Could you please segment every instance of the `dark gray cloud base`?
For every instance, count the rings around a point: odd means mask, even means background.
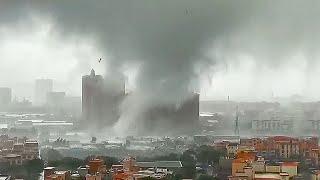
[[[319,33],[320,24],[316,20],[320,13],[320,2],[311,0],[305,1],[267,1],[241,0],[237,1],[231,0],[218,1],[212,0],[163,0],[159,1],[141,0],[92,0],[64,1],[33,0],[29,1],[0,1],[0,21],[1,25],[12,24],[26,24],[28,18],[40,17],[54,24],[53,32],[64,38],[78,38],[89,37],[94,39],[100,51],[108,55],[107,71],[111,75],[122,72],[123,67],[129,64],[136,64],[139,68],[136,80],[136,91],[148,97],[148,101],[163,103],[174,102],[182,98],[191,89],[198,88],[191,86],[198,83],[199,69],[208,73],[210,67],[224,60],[213,56],[208,57],[206,53],[211,50],[215,50],[222,54],[247,54],[253,57],[259,64],[277,68],[293,54],[300,52],[306,55],[310,69],[317,58],[320,38]]]
[[[53,22],[57,31],[64,37],[79,38],[89,36],[95,39],[101,51],[111,56],[108,60],[109,72],[117,70],[120,71],[125,64],[131,61],[139,65],[139,71],[137,79],[137,86],[138,90],[146,93],[169,94],[173,94],[170,99],[190,90],[190,82],[198,78],[194,67],[205,66],[212,64],[212,59],[208,58],[203,55],[208,49],[210,43],[216,38],[231,31],[241,23],[245,17],[255,10],[248,2],[236,2],[204,1],[198,2],[189,0],[165,1],[152,1],[140,0],[136,1],[114,0],[106,1],[32,1],[22,4],[18,1],[4,4],[7,8],[7,17],[2,20],[9,19],[12,23],[13,17],[19,17],[8,9],[17,10],[21,16],[17,21],[21,21],[25,17],[24,12],[30,16],[41,16]],[[246,12],[241,10],[246,8]]]
[[[236,1],[227,0],[221,1],[203,0],[199,1],[187,0],[176,0],[172,1],[166,0],[159,1],[139,0],[131,1],[127,0],[59,1],[1,1],[0,24],[23,24],[29,18],[33,16],[39,16],[51,21],[55,24],[53,31],[59,32],[63,38],[80,38],[89,36],[94,38],[102,51],[112,57],[109,61],[113,68],[119,68],[129,61],[134,61],[142,65],[139,76],[141,87],[149,88],[148,83],[170,80],[188,83],[188,77],[194,75],[194,68],[196,63],[209,60],[203,54],[212,43],[216,42],[224,50],[231,53],[244,52],[254,56],[258,60],[262,59],[270,62],[281,61],[280,57],[289,55],[295,51],[299,50],[310,55],[316,54],[319,44],[319,24],[315,19],[319,16],[320,2],[311,0],[302,2],[298,1],[250,1],[246,0]]]

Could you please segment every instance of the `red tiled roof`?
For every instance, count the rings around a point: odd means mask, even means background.
[[[274,136],[270,138],[276,141],[285,141],[296,140],[296,139],[291,137],[285,136]]]
[[[298,166],[298,162],[283,162],[282,161],[281,166]]]

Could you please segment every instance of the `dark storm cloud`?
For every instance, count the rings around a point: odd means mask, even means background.
[[[318,1],[250,1],[246,0],[236,1],[227,0],[221,1],[203,0],[199,1],[187,0],[163,0],[159,1],[139,0],[131,1],[127,0],[59,1],[29,1],[1,1],[0,20],[1,24],[20,22],[27,22],[28,17],[42,17],[54,23],[54,31],[59,32],[63,38],[74,38],[91,37],[95,39],[101,51],[110,56],[108,60],[109,71],[116,70],[121,71],[122,66],[131,60],[140,66],[137,81],[138,89],[148,92],[158,88],[160,92],[164,91],[181,92],[188,88],[192,79],[198,79],[194,68],[200,65],[210,65],[211,61],[217,61],[212,57],[208,58],[204,55],[212,43],[219,47],[221,51],[232,54],[247,53],[263,64],[280,65],[284,58],[299,50],[305,53],[312,62],[316,56],[319,45],[319,23],[315,20],[320,14]]]
[[[146,93],[158,94],[161,100],[168,95],[168,101],[193,89],[190,85],[191,80],[197,79],[197,75],[195,72],[195,66],[209,65],[213,59],[209,59],[203,55],[208,49],[209,45],[213,40],[221,35],[227,34],[237,28],[248,15],[256,11],[256,7],[247,2],[236,2],[202,1],[198,2],[189,0],[167,1],[151,1],[141,0],[135,1],[110,0],[106,1],[64,1],[59,3],[50,1],[46,2],[32,2],[32,7],[34,7],[34,12],[43,15],[47,15],[55,22],[57,30],[61,32],[62,36],[69,36],[78,38],[82,36],[92,36],[98,43],[101,50],[112,57],[108,60],[109,72],[114,70],[121,71],[121,67],[130,61],[139,64],[139,70],[137,80],[137,91],[145,92],[145,96],[156,97]]]
[[[311,0],[304,1],[292,0],[275,1],[237,0],[159,0],[155,1],[147,0],[88,0],[67,1],[32,0],[28,1],[0,1],[0,21],[2,25],[17,23],[27,24],[27,18],[39,17],[46,21],[53,23],[53,32],[58,33],[60,37],[73,39],[92,38],[101,52],[107,57],[107,71],[111,76],[123,71],[123,67],[129,64],[135,65],[139,68],[136,80],[136,93],[149,98],[147,101],[155,103],[164,102],[174,102],[182,98],[186,93],[195,88],[191,85],[198,84],[199,69],[207,72],[211,66],[225,60],[224,56],[236,57],[242,54],[252,57],[259,66],[268,66],[272,68],[278,68],[290,61],[290,57],[300,52],[307,60],[307,64],[311,67],[317,61],[320,39],[319,32],[320,24],[317,20],[320,14],[320,2]],[[216,51],[220,56],[207,56],[207,51]],[[141,98],[133,98],[135,103]]]
[[[44,10],[39,14],[48,14],[57,24],[57,29],[61,31],[63,35],[67,35],[94,36],[98,42],[102,51],[111,55],[113,59],[110,63],[112,66],[118,68],[128,61],[134,60],[141,66],[141,70],[138,76],[139,88],[143,89],[156,87],[160,82],[165,83],[170,90],[176,89],[179,92],[187,87],[191,77],[194,75],[194,64],[200,62],[205,59],[202,55],[206,49],[206,45],[219,35],[226,33],[235,27],[241,22],[244,15],[252,10],[245,4],[240,3],[204,1],[199,2],[191,1],[113,1],[79,1],[76,3],[68,1],[60,2],[55,4],[49,3],[34,3],[37,10]],[[244,12],[240,10],[245,8],[249,11]],[[173,84],[175,87],[170,88]]]

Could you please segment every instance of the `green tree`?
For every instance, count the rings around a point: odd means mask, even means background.
[[[54,149],[46,149],[42,150],[41,154],[41,158],[44,160],[49,161],[54,161],[61,160],[63,157],[63,155],[58,151]]]
[[[37,174],[41,173],[44,167],[44,161],[40,159],[35,159],[33,160],[27,161],[23,166],[26,170],[29,173],[33,174]]]
[[[183,178],[194,178],[194,177],[196,173],[196,168],[195,170],[196,165],[196,161],[195,152],[191,150],[188,150],[184,152],[181,157],[181,161],[183,166],[182,170],[182,174]]]
[[[197,158],[198,162],[209,164],[215,164],[219,162],[219,158],[224,155],[224,153],[220,151],[218,151],[213,148],[209,146],[203,145],[204,146],[200,146],[197,151]]]
[[[172,180],[182,180],[183,179],[181,174],[172,174],[174,175],[170,175],[165,179]]]
[[[150,177],[145,177],[140,179],[144,180],[158,180],[156,178]]]
[[[140,157],[136,158],[140,160],[139,161],[151,162],[152,161],[178,161],[180,160],[180,156],[179,155],[174,153],[170,153],[169,155],[160,156],[146,157]]]
[[[18,178],[32,180],[38,180],[39,178],[39,176],[42,171],[44,166],[44,162],[42,160],[38,159],[34,159],[34,160],[27,161],[22,165],[9,165],[8,163],[4,163],[0,164],[0,172],[4,174],[8,174],[12,176],[14,178]]]
[[[202,174],[196,179],[199,180],[217,180],[217,178],[215,178],[215,177],[203,174]]]
[[[52,161],[48,161],[48,166],[52,166],[58,168],[56,169],[66,170],[64,169],[72,170],[76,170],[77,168],[85,163],[85,161],[80,159],[70,157],[67,157],[63,158],[59,160]]]

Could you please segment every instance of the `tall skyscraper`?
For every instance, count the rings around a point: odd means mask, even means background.
[[[84,122],[93,126],[100,127],[110,126],[114,124],[118,120],[119,116],[119,106],[125,94],[124,86],[125,82],[124,79],[108,78],[106,80],[100,75],[96,75],[94,70],[92,69],[90,75],[82,76],[82,114]]]
[[[38,106],[39,106],[43,105],[47,103],[47,95],[48,93],[53,91],[53,80],[51,79],[37,79],[35,83],[35,87],[34,104]]]
[[[6,106],[10,104],[12,99],[12,92],[11,88],[4,87],[0,87],[0,106]]]

